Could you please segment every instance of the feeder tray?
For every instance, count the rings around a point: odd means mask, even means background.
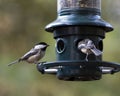
[[[71,62],[67,61],[63,61],[61,62],[53,62],[45,63],[41,63],[37,65],[37,69],[43,74],[52,74],[57,75],[58,78],[62,80],[73,81],[88,81],[97,80],[101,79],[102,74],[113,74],[120,71],[120,64],[110,62],[102,61],[91,61],[87,62],[83,61],[73,61]]]

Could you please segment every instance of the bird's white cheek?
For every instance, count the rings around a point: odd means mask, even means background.
[[[40,49],[45,47],[45,45],[37,45],[33,48],[36,49]]]

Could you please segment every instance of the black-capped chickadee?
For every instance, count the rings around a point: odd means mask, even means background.
[[[25,61],[29,63],[33,63],[37,64],[40,59],[44,57],[46,49],[49,45],[48,44],[44,42],[39,42],[41,43],[36,44],[32,49],[20,58],[19,59],[15,61],[10,63],[8,66],[10,66],[10,65],[18,63],[22,61]]]
[[[86,56],[85,60],[88,61],[88,55],[91,54],[95,54],[93,55],[98,56],[102,54],[102,53],[103,52],[96,48],[96,47],[92,40],[88,39],[85,39],[81,41],[78,43],[78,49],[85,54],[86,54]]]

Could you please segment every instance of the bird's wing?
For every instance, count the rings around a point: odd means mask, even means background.
[[[29,57],[38,53],[39,52],[41,51],[38,49],[34,50],[36,49],[32,49],[24,55],[19,59],[24,60],[25,60],[29,58]]]

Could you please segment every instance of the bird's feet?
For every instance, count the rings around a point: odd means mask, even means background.
[[[88,61],[88,54],[86,54],[85,61]]]

